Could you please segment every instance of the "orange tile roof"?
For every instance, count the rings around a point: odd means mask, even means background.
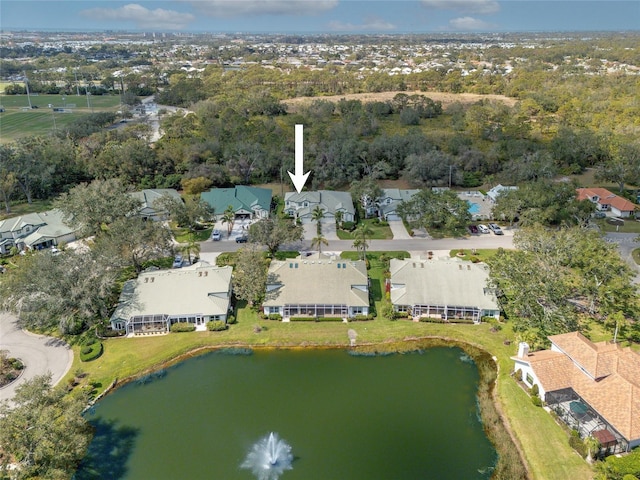
[[[640,439],[640,355],[627,348],[622,348],[618,345],[605,342],[592,342],[577,331],[548,337],[562,352],[547,350],[531,353],[526,358],[512,357],[517,360],[529,362],[543,388],[547,392],[570,387],[628,440]]]
[[[598,203],[605,205],[610,205],[621,211],[629,211],[633,212],[637,206],[633,203],[622,197],[617,196],[608,190],[603,188],[577,188],[578,195],[576,199],[581,200],[589,199],[590,200],[594,197],[599,197]]]

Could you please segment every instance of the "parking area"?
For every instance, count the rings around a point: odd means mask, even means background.
[[[393,234],[393,239],[396,240],[400,239],[403,240],[408,240],[412,238],[409,234],[402,221],[403,220],[389,220],[388,223],[391,230]]]
[[[217,221],[214,227],[214,230],[220,230],[221,235],[220,241],[235,241],[237,238],[248,234],[249,227],[253,223],[258,220],[242,219],[238,219],[233,223],[233,228],[230,235],[228,233],[228,224]]]
[[[322,233],[323,237],[329,241],[335,240],[339,240],[336,230],[336,225],[334,219],[328,219],[322,222]],[[304,240],[311,240],[317,236],[317,227],[316,222],[311,222],[307,223],[303,223],[303,230]]]

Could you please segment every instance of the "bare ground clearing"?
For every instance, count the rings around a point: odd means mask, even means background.
[[[394,96],[400,93],[411,95],[417,94],[426,96],[435,101],[440,101],[445,108],[449,105],[455,102],[460,102],[464,104],[472,104],[483,99],[494,101],[502,102],[509,106],[516,105],[517,99],[508,97],[501,95],[489,94],[485,95],[479,94],[463,93],[457,94],[444,92],[424,91],[392,91],[390,92],[368,93],[351,94],[328,96],[304,97],[300,97],[284,100],[281,102],[291,107],[294,112],[298,105],[308,104],[316,100],[324,100],[336,102],[342,99],[353,100],[359,100],[364,103],[376,101],[388,101],[392,100]]]

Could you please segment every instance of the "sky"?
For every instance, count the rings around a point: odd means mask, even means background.
[[[640,30],[640,0],[283,0],[132,0],[128,1],[108,0],[1,0],[0,5],[0,29],[5,30],[92,31],[112,30],[170,32],[317,33],[377,33],[494,32],[585,31],[609,31]]]

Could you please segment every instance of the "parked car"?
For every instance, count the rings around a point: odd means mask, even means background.
[[[602,211],[597,211],[593,213],[593,217],[599,219],[606,218],[606,213]]]
[[[489,228],[486,226],[482,224],[479,224],[477,227],[479,232],[483,234],[489,234],[490,232]]]
[[[213,241],[217,241],[221,240],[221,234],[220,230],[215,229],[212,231],[211,238]]]
[[[488,226],[495,235],[503,235],[503,231],[501,229],[497,224],[493,223],[489,223]]]
[[[183,259],[181,255],[176,255],[173,262],[173,268],[180,268],[182,267]]]
[[[248,241],[248,235],[242,235],[238,237],[235,239],[236,243],[247,243]]]
[[[478,227],[475,225],[469,225],[469,227],[468,227],[471,234],[475,234],[474,235],[479,233]]]

